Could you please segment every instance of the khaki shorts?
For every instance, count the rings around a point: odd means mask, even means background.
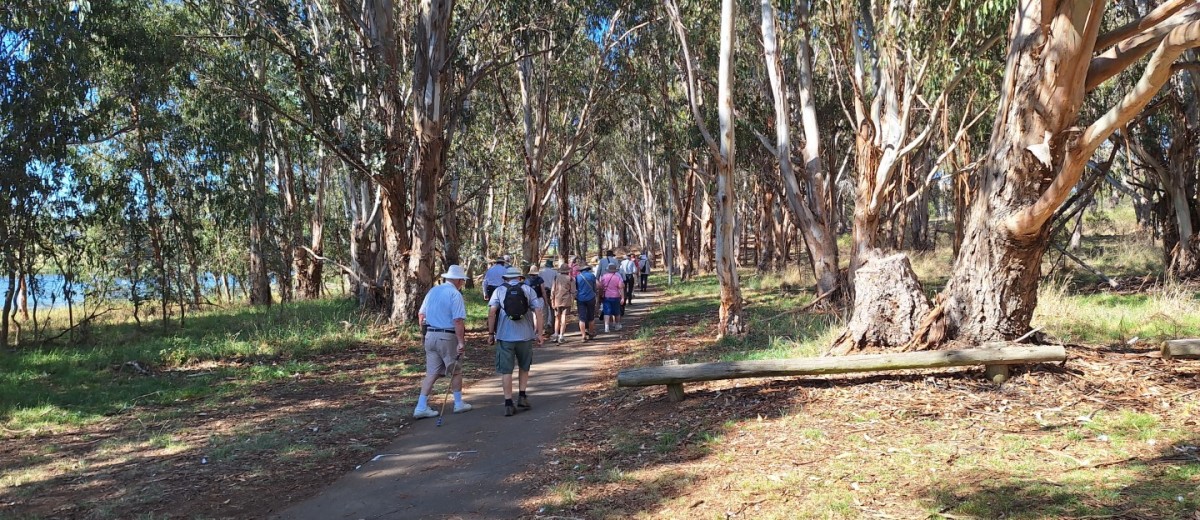
[[[426,373],[442,375],[452,374],[455,368],[457,355],[457,336],[453,333],[429,331],[426,335],[424,345],[426,356]]]

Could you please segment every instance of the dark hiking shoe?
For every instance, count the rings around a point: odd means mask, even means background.
[[[527,396],[519,396],[517,406],[524,409],[530,409],[531,407],[527,398]]]
[[[504,414],[506,417],[516,415],[517,411],[516,407],[512,405],[505,405],[505,414]]]

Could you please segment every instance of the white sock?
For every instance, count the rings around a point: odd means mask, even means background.
[[[462,396],[462,392],[460,391],[456,391],[458,392],[453,392],[454,401],[456,407],[461,407],[463,403]]]
[[[421,394],[418,399],[417,408],[419,410],[428,408],[427,403],[427,395]]]

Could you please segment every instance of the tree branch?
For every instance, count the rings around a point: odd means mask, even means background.
[[[1123,71],[1156,48],[1166,36],[1179,26],[1200,19],[1200,4],[1192,3],[1189,7],[1178,11],[1172,16],[1152,26],[1117,43],[1092,59],[1088,70],[1085,90],[1090,91],[1107,80]]]
[[[1087,161],[1105,139],[1136,116],[1152,99],[1169,78],[1173,68],[1172,64],[1183,52],[1200,44],[1200,21],[1193,21],[1177,27],[1164,39],[1152,56],[1141,78],[1131,91],[1103,116],[1091,124],[1068,148],[1065,159],[1054,180],[1034,204],[1008,217],[1005,222],[1006,229],[1014,235],[1025,237],[1034,236],[1069,195],[1071,190],[1078,182]]]
[[[301,245],[300,248],[309,254],[313,259],[317,261],[329,263],[339,268],[349,276],[354,279],[354,281],[361,283],[362,281],[361,277],[352,269],[334,260],[317,254],[309,247]]]
[[[1104,49],[1158,24],[1181,9],[1191,4],[1195,0],[1171,0],[1159,6],[1143,17],[1099,36],[1096,41],[1095,48]]]
[[[680,43],[683,55],[683,67],[685,71],[687,80],[685,85],[689,103],[696,126],[715,157],[721,157],[720,148],[706,127],[698,105],[696,99],[695,75],[692,66],[692,60],[685,29],[682,22],[678,6],[675,0],[663,0],[663,4],[667,12]]]

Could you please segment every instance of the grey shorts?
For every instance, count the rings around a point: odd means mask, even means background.
[[[513,373],[515,367],[519,367],[521,371],[529,371],[533,360],[532,351],[532,341],[505,341],[497,340],[495,345],[496,349],[496,373],[503,375],[509,375]]]
[[[426,334],[424,345],[426,356],[426,374],[432,374],[436,373],[443,376],[454,371],[457,357],[457,338],[454,333],[438,332],[431,331]]]

